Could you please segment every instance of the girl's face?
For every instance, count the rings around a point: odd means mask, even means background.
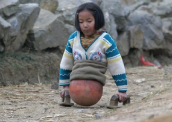
[[[85,10],[81,11],[78,15],[78,16],[80,28],[82,32],[84,35],[84,36],[89,37],[90,37],[96,32],[95,27],[95,21],[94,16],[91,14],[92,13],[87,10]]]

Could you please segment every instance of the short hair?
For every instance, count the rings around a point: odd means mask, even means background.
[[[104,26],[105,24],[104,14],[103,13],[99,6],[92,2],[86,2],[88,3],[81,4],[76,11],[75,18],[75,28],[80,32],[81,32],[80,25],[79,27],[79,22],[78,15],[81,11],[86,10],[90,11],[94,17],[95,21],[95,30],[98,30]]]

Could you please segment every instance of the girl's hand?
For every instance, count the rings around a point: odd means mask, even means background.
[[[126,92],[120,92],[117,94],[119,98],[119,102],[124,102],[127,98],[127,96]]]
[[[61,90],[60,93],[61,98],[64,98],[65,91],[68,90],[69,92],[69,86],[63,86],[62,92]]]

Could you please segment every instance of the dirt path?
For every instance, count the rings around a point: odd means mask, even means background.
[[[1,87],[0,90],[0,122],[71,122],[102,121],[110,122],[114,121],[119,122],[140,122],[146,119],[169,113],[172,113],[172,88],[172,67],[165,67],[161,69],[154,67],[138,67],[134,68],[127,69],[127,75],[129,83],[128,88],[128,92],[131,96],[131,104],[118,109],[107,109],[106,106],[108,104],[110,99],[113,94],[117,93],[117,88],[114,83],[109,74],[109,73],[106,74],[107,78],[107,82],[104,88],[103,96],[99,102],[95,105],[90,107],[86,107],[75,105],[72,107],[68,108],[57,105],[61,100],[59,96],[59,90],[53,90],[50,85],[37,84],[33,85],[24,84],[24,85],[17,86]]]
[[[172,97],[171,92],[172,94],[172,89],[170,88],[168,88],[149,96],[141,101],[139,102],[133,103],[129,105],[122,108],[116,110],[106,117],[100,120],[97,120],[97,122],[140,122],[144,120],[148,120],[153,118],[160,117],[166,115],[172,114]],[[169,122],[172,122],[172,116],[171,118]],[[159,122],[166,122],[165,120],[161,121]],[[94,122],[96,122],[95,120]]]

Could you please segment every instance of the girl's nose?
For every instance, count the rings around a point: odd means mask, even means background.
[[[85,22],[84,21],[83,25],[85,28],[89,25]]]

